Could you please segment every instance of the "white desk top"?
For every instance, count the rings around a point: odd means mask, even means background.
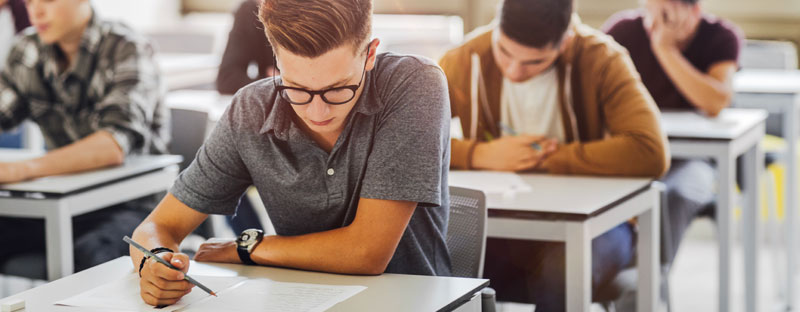
[[[233,95],[220,95],[217,91],[209,90],[177,90],[167,93],[165,99],[165,103],[170,108],[201,111],[207,112],[210,120],[215,121],[219,120],[224,112],[233,100]]]
[[[647,189],[653,179],[646,178],[589,177],[585,176],[567,176],[540,174],[520,174],[520,178],[532,189],[528,192],[520,192],[509,195],[487,193],[487,203],[490,213],[502,211],[523,214],[518,216],[528,215],[532,218],[537,218],[542,216],[560,218],[587,218],[603,211],[621,199]],[[471,180],[469,175],[475,172],[465,171],[451,171],[449,175],[449,185],[454,186],[468,186],[463,182]],[[475,187],[475,183],[469,183],[469,187]]]
[[[156,63],[157,62],[160,68],[165,75],[189,71],[209,69],[217,69],[220,63],[220,56],[212,54],[182,53],[160,53],[155,56]]]
[[[218,74],[218,68],[221,60],[220,56],[211,54],[189,54],[167,53],[156,54],[155,60],[158,64],[168,90],[173,90],[209,84],[213,84]]]
[[[733,83],[735,91],[741,93],[800,93],[800,70],[754,70],[743,70],[735,74]]]
[[[707,117],[693,111],[665,111],[661,113],[661,121],[667,136],[671,138],[687,138],[731,140],[739,137],[749,130],[755,127],[766,120],[768,114],[765,110],[753,109],[727,108],[722,111],[717,117],[713,118]]]
[[[356,276],[321,273],[287,269],[225,264],[191,263],[189,274],[219,276],[246,276],[252,278],[267,278],[275,281],[286,282],[338,285],[359,285],[368,288],[349,299],[334,306],[330,311],[434,311],[439,310],[460,299],[469,299],[475,292],[488,285],[488,280],[446,277],[437,277],[412,275],[385,274],[378,276]],[[57,306],[51,304],[113,280],[123,278],[133,273],[130,257],[122,257],[109,262],[7,298],[26,300],[26,311],[75,311],[73,307]]]
[[[0,185],[0,191],[34,192],[58,194],[65,194],[84,189],[101,184],[117,180],[180,163],[183,157],[176,155],[151,155],[149,156],[131,156],[127,158],[122,166],[68,175],[47,177],[25,182],[10,184]],[[0,161],[11,161],[27,159],[37,156],[29,152],[10,152],[7,148],[0,151]]]

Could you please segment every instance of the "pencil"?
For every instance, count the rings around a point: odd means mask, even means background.
[[[144,253],[146,257],[154,258],[157,261],[172,269],[180,271],[179,269],[163,259],[154,254],[144,247],[134,241],[130,237],[126,236],[123,239],[124,241],[133,246]],[[191,277],[188,274],[184,274],[184,279],[193,284],[199,287],[206,292],[214,296],[217,296],[215,292]]]

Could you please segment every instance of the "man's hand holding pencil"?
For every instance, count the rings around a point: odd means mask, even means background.
[[[141,296],[146,303],[155,306],[161,306],[174,304],[184,296],[191,292],[194,285],[183,278],[188,271],[190,260],[188,255],[181,253],[162,252],[157,255],[167,261],[181,271],[174,270],[162,264],[151,258],[146,261],[141,271],[140,288]]]
[[[146,258],[140,269],[140,294],[144,301],[149,304],[155,306],[165,306],[173,304],[177,302],[184,296],[191,292],[193,287],[197,285],[209,294],[216,296],[216,294],[210,289],[196,280],[187,275],[190,263],[188,255],[182,253],[164,252],[156,254],[134,241],[126,235],[123,240],[143,253]]]

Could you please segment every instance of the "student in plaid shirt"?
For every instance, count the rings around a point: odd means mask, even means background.
[[[26,4],[33,27],[26,29],[12,47],[0,77],[0,133],[11,130],[28,118],[40,126],[50,152],[40,158],[16,163],[0,163],[0,183],[10,183],[48,176],[91,170],[121,164],[128,154],[165,154],[169,140],[168,111],[162,102],[163,90],[151,46],[141,37],[125,26],[97,19],[89,0],[27,0]],[[131,231],[146,216],[146,205],[141,200],[77,217],[73,221],[75,244],[76,269],[80,270],[125,254],[127,248],[118,238]],[[0,218],[0,270],[10,257],[21,253],[42,252],[44,244],[43,223],[39,220]]]

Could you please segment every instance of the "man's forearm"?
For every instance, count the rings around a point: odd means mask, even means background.
[[[354,274],[375,275],[383,273],[391,257],[387,258],[377,252],[373,252],[377,246],[369,246],[367,242],[359,242],[355,239],[356,235],[347,227],[327,231],[297,236],[266,236],[256,248],[251,256],[256,263],[264,265],[296,268],[307,270],[346,274]]]
[[[679,49],[672,47],[665,48],[656,48],[654,51],[663,68],[673,83],[684,96],[696,107],[713,116],[729,105],[731,92],[729,86],[709,75],[698,70],[689,62],[684,58]]]
[[[106,131],[99,131],[71,144],[50,152],[41,157],[23,162],[26,179],[30,179],[48,176],[80,172],[95,169],[121,164],[124,160],[124,155],[122,150],[110,133]]]

